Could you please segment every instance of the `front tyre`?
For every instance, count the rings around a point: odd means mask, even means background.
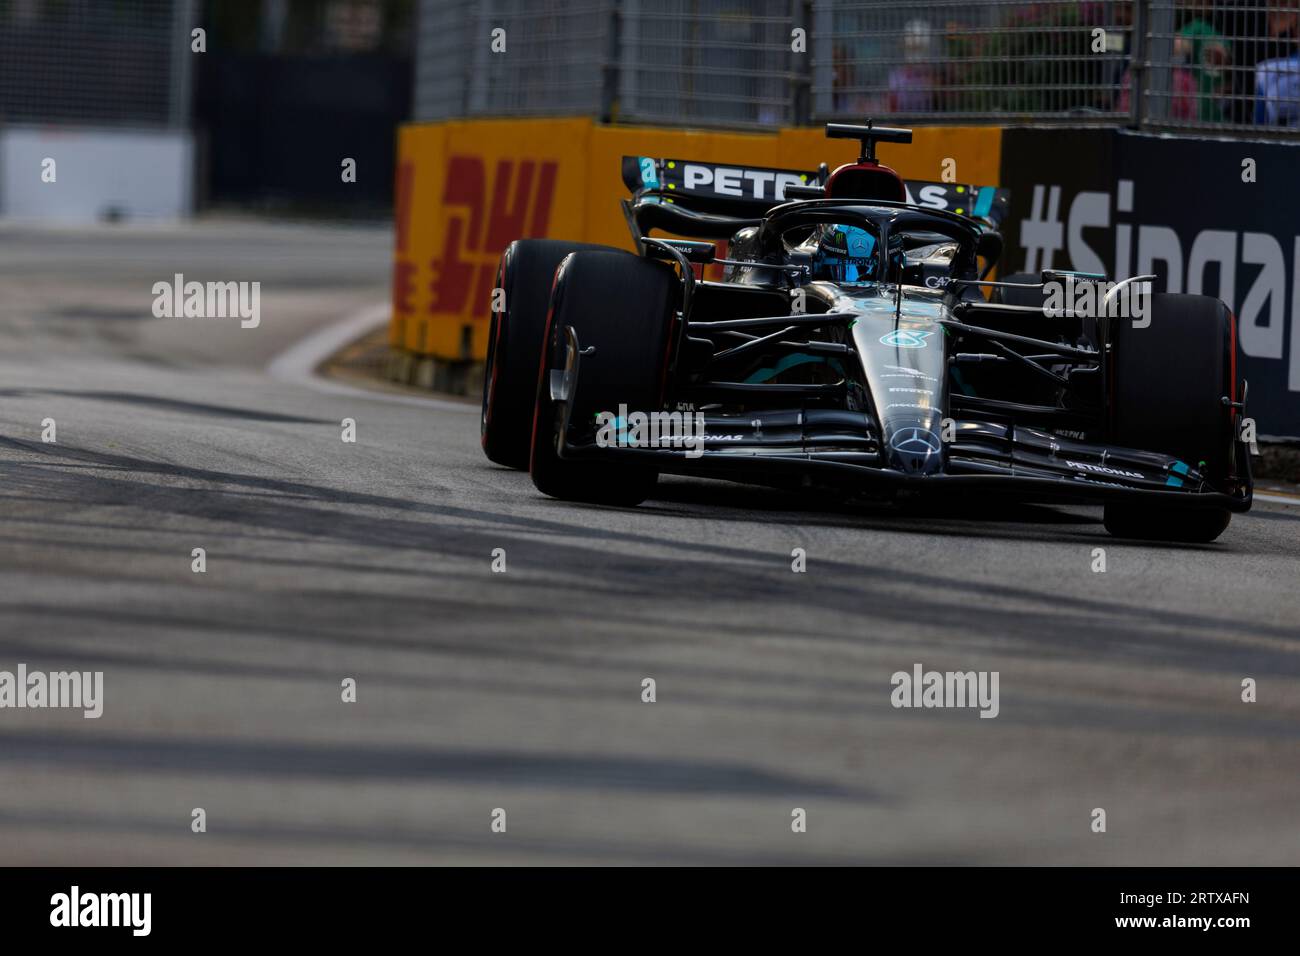
[[[575,252],[558,269],[546,334],[546,347],[536,380],[536,402],[531,449],[530,473],[536,487],[546,495],[564,500],[631,506],[641,503],[653,492],[658,476],[656,468],[608,461],[563,459],[558,453],[562,404],[551,399],[549,370],[565,368],[568,344],[565,328],[574,328],[583,355],[572,421],[591,421],[601,411],[614,411],[624,404],[630,411],[655,412],[662,408],[667,356],[678,289],[677,275],[668,265],[619,252]]]
[[[547,239],[531,239],[512,242],[501,256],[494,288],[504,290],[504,310],[491,312],[484,378],[480,441],[487,457],[495,463],[522,470],[528,468],[537,369],[542,349],[548,308],[555,272],[561,261],[574,251],[610,249],[600,245]]]
[[[1229,525],[1231,514],[1227,509],[1197,509],[1153,508],[1146,506],[1114,503],[1106,505],[1104,511],[1104,526],[1110,534],[1117,537],[1185,543],[1208,543],[1217,539]]]
[[[1115,320],[1113,379],[1112,432],[1116,446],[1163,452],[1181,459],[1201,472],[1215,491],[1224,491],[1231,477],[1234,444],[1233,411],[1222,399],[1234,395],[1235,319],[1221,301],[1201,295],[1157,294],[1150,296],[1149,326],[1136,328],[1129,319]],[[1218,538],[1230,523],[1229,510],[1179,507],[1173,492],[1169,504],[1134,504],[1119,502],[1105,505],[1104,525],[1110,533],[1120,537],[1205,544]]]

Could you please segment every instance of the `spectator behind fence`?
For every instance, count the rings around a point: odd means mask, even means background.
[[[1106,56],[1099,63],[1095,75],[1098,88],[1092,106],[1106,112],[1120,110],[1121,86],[1126,80],[1133,53],[1133,3],[1129,0],[1120,0],[1114,3],[1085,2],[1080,5],[1081,23],[1090,29],[1100,28],[1104,30]]]
[[[888,77],[889,99],[889,109],[892,114],[912,114],[933,112],[937,75],[932,64],[932,31],[928,21],[913,19],[905,25],[903,46],[905,62],[891,70]]]
[[[1197,85],[1192,71],[1186,67],[1176,65],[1170,68],[1170,82],[1171,86],[1167,119],[1182,121],[1194,121],[1197,117]],[[1122,113],[1130,113],[1131,70],[1126,70],[1121,80],[1121,89],[1116,106],[1117,110]]]
[[[833,109],[840,115],[864,116],[871,115],[873,103],[858,87],[860,82],[855,66],[863,58],[843,43],[836,43],[832,51],[833,61],[832,81],[833,99]]]
[[[1197,89],[1197,117],[1203,121],[1217,122],[1225,118],[1223,101],[1225,69],[1230,59],[1231,44],[1205,19],[1194,15],[1178,31],[1174,46],[1175,61],[1188,64]]]
[[[1300,15],[1298,0],[1292,0],[1286,8],[1269,10],[1267,36],[1263,49],[1269,58],[1257,61],[1255,72],[1255,103],[1254,120],[1256,124],[1276,126],[1296,126],[1300,112],[1298,100],[1300,94]]]
[[[1224,33],[1233,38],[1230,77],[1226,85],[1229,98],[1226,120],[1238,124],[1267,122],[1268,110],[1267,105],[1261,110],[1259,96],[1267,96],[1266,87],[1275,87],[1276,94],[1281,95],[1281,80],[1289,70],[1269,68],[1265,70],[1264,88],[1260,84],[1256,67],[1271,61],[1286,61],[1292,59],[1300,50],[1297,44],[1300,0],[1263,0],[1272,6],[1266,10],[1260,0],[1237,0],[1236,4],[1221,11],[1219,19]],[[1283,112],[1281,102],[1275,97],[1274,101],[1280,119]]]
[[[1189,12],[1175,34],[1170,65],[1170,101],[1167,119],[1182,121],[1219,121],[1223,119],[1224,69],[1230,58],[1230,45],[1209,21]],[[1126,69],[1120,80],[1121,91],[1116,106],[1119,112],[1130,112],[1131,69]]]
[[[1294,127],[1300,124],[1300,54],[1289,57],[1262,61],[1256,65],[1255,86],[1256,101],[1255,123],[1261,125]]]

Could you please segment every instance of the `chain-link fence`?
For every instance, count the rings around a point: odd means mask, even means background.
[[[791,49],[791,0],[751,0],[740,5],[732,0],[624,0],[621,6],[621,54],[618,64],[618,113],[625,118],[657,122],[716,122],[731,125],[783,125],[793,121],[790,90],[799,55]]]
[[[69,123],[98,126],[179,127],[188,122],[191,66],[190,33],[193,3],[187,0],[0,0],[0,123]]]
[[[1124,17],[1131,4],[1050,0],[1029,4],[1012,0],[935,0],[903,6],[884,0],[824,4],[827,40],[816,45],[814,104],[817,117],[882,116],[905,118],[1005,120],[1074,117],[1118,118],[1125,115],[1117,92],[1124,61],[1131,48],[1131,27]]]
[[[1300,0],[1210,3],[1196,0],[1150,0],[1147,10],[1150,51],[1149,82],[1143,90],[1142,115],[1169,127],[1204,127],[1259,130],[1295,129],[1300,123]]]
[[[452,0],[422,0],[417,74],[416,119],[495,115],[594,115],[609,120],[762,127],[881,116],[914,122],[1096,122],[1156,128],[1215,128],[1284,134],[1300,126],[1300,0],[930,0],[904,5],[888,0]]]
[[[416,119],[433,119],[493,115],[598,115],[608,110],[611,95],[608,86],[615,54],[616,4],[610,0],[423,0],[420,10],[416,73]]]

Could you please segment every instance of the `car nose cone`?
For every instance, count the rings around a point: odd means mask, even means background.
[[[896,429],[891,435],[888,445],[893,466],[908,474],[927,474],[939,471],[943,461],[941,437],[930,429],[920,426],[910,425]]]

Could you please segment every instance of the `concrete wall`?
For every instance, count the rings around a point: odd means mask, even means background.
[[[85,223],[116,217],[132,220],[172,220],[189,216],[193,205],[194,147],[191,135],[185,131],[110,130],[75,127],[0,126],[0,215],[10,219],[64,223]],[[46,168],[45,159],[54,159],[52,182]]]

